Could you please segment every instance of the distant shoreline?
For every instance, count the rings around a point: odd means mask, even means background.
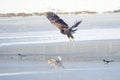
[[[19,13],[0,13],[0,17],[23,17],[36,16],[42,16],[46,13],[48,12],[37,12],[29,13],[21,12]],[[81,11],[79,12],[55,12],[58,14],[77,14],[75,15],[80,14],[97,14],[97,12],[91,11]]]
[[[13,13],[12,12],[11,13],[0,13],[0,17],[29,17],[29,16],[41,16],[48,12],[33,12],[33,13],[25,13],[25,12],[14,13],[14,12]],[[57,14],[75,14],[75,15],[78,15],[78,14],[98,14],[98,12],[95,11],[76,11],[76,12],[60,12],[60,11],[58,11],[56,12]],[[106,14],[106,13],[120,13],[120,9],[117,10],[114,10],[114,11],[105,11],[101,13]],[[49,11],[48,11],[49,12]]]

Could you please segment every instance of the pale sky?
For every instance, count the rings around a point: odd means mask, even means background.
[[[120,0],[0,0],[0,13],[13,12],[17,12],[15,13],[20,12],[38,12],[54,9],[58,9],[66,11],[81,11],[85,10],[96,11],[103,12],[101,11],[120,9]]]

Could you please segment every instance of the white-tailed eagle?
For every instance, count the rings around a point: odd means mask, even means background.
[[[78,29],[73,29],[79,26],[78,25],[83,21],[80,21],[76,22],[73,26],[69,27],[67,23],[66,23],[58,16],[54,13],[52,12],[48,12],[47,11],[46,16],[50,22],[58,28],[62,34],[67,35],[68,38],[70,39],[74,39],[73,35],[71,34],[73,33]]]

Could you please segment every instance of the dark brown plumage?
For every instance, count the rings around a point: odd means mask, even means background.
[[[75,23],[72,27],[69,27],[67,23],[66,23],[58,16],[54,13],[52,12],[48,12],[47,11],[46,16],[50,22],[58,28],[62,34],[67,35],[68,38],[70,39],[74,39],[74,38],[72,34],[73,33],[78,29],[74,29],[74,30],[72,29],[78,27],[78,25],[83,21],[79,21]]]

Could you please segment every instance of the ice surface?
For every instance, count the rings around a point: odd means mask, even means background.
[[[67,80],[65,79],[74,80],[118,80],[120,79],[119,75],[120,77],[120,63],[118,62],[114,62],[109,64],[105,64],[102,62],[74,62],[68,63],[66,62],[64,63],[65,69],[57,70],[50,70],[48,65],[45,63],[24,61],[25,62],[17,61],[12,61],[14,62],[7,61],[9,62],[2,63],[0,62],[1,63],[0,68],[0,80],[21,80],[25,79],[30,80],[57,80],[55,79],[62,80]]]
[[[26,33],[28,32],[24,33],[26,32],[22,33],[24,32],[16,33],[1,33],[0,36],[0,46],[8,46],[12,45],[27,44],[31,44],[46,43],[50,43],[63,42],[67,42],[69,41],[67,37],[68,36],[65,36],[59,33],[59,31],[43,31],[39,32],[30,32]],[[112,28],[114,29],[100,29],[80,30],[75,33],[77,34],[73,34],[75,38],[75,41],[79,41],[92,40],[100,40],[115,39],[120,39],[120,29],[116,29]]]

